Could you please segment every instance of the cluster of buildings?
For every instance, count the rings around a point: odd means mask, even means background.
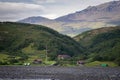
[[[57,56],[58,60],[67,60],[71,58],[71,56],[63,54],[64,55],[59,55]],[[35,59],[35,61],[34,59],[32,63],[35,64],[41,64],[43,62],[42,59]],[[85,63],[85,61],[84,60],[80,60],[75,63],[78,65],[84,65]],[[24,65],[29,66],[31,64],[29,63],[24,63]]]

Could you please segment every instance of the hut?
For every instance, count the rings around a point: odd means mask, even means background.
[[[84,65],[85,63],[85,61],[81,60],[77,61],[77,64],[80,65]]]
[[[42,60],[40,59],[35,59],[33,62],[33,64],[41,64],[42,62]]]

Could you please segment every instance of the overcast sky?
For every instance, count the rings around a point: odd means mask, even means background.
[[[91,6],[99,5],[99,4],[111,1],[114,1],[112,0],[0,0],[0,21],[14,21],[18,20],[32,16],[41,16],[46,17],[52,19],[56,18],[60,16],[66,15],[70,13],[75,13],[73,12],[79,11],[86,8],[86,7]]]

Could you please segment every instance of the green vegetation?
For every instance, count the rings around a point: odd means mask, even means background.
[[[80,44],[86,48],[86,52],[85,52],[88,56],[87,55],[88,59],[89,62],[94,61],[112,61],[118,64],[119,66],[120,64],[120,28],[118,25],[117,27],[113,27],[103,28],[93,30],[85,32],[84,33],[77,36],[75,38]],[[96,62],[95,64],[97,64]]]
[[[91,62],[84,65],[89,67],[94,66],[102,66],[102,64],[106,64],[110,67],[117,67],[118,65],[113,62],[106,61],[100,62],[102,61],[93,61],[95,62]]]
[[[47,50],[47,55],[48,63],[47,61],[46,64],[53,64],[53,62],[49,62],[50,61],[55,61],[57,59],[57,55],[62,54],[66,54],[72,56],[76,56],[83,53],[83,47],[82,47],[73,39],[65,35],[63,35],[51,29],[44,26],[38,25],[26,24],[22,23],[4,22],[0,22],[0,55],[3,55],[5,58],[7,60],[4,60],[6,65],[11,64],[20,64],[25,62],[29,62],[31,63],[36,59],[42,59],[43,63],[45,61],[46,55],[46,48]],[[2,57],[0,60],[3,60]],[[4,55],[3,54],[4,52]]]
[[[0,61],[0,65],[21,65],[25,63],[30,63],[32,64],[34,60],[38,60],[37,59],[42,61],[41,65],[51,65],[70,66],[77,66],[77,61],[82,60],[86,61],[87,63],[86,62],[85,66],[97,66],[101,64],[107,64],[110,66],[115,66],[119,65],[120,67],[120,27],[114,27],[102,28],[89,31],[83,33],[75,37],[75,40],[65,35],[63,35],[51,29],[44,26],[38,25],[27,24],[21,23],[5,22],[1,22],[0,25],[0,57],[1,55]],[[68,59],[58,60],[57,56],[62,54],[67,55],[68,55],[72,58]]]

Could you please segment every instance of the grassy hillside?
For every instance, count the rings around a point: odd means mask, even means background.
[[[80,44],[86,48],[86,54],[88,54],[88,56],[89,60],[94,61],[113,61],[120,65],[120,27],[118,26],[116,27],[109,27],[97,29],[85,32],[75,37],[75,38]]]
[[[44,26],[38,25],[25,24],[21,23],[4,22],[0,22],[0,54],[3,55],[3,54],[7,55],[4,61],[7,60],[11,59],[16,60],[12,62],[18,62],[20,60],[24,62],[25,61],[31,61],[38,58],[43,59],[45,58],[46,48],[47,48],[48,55],[48,59],[53,60],[55,60],[59,54],[66,54],[72,56],[78,55],[82,53],[83,53],[83,49],[76,41],[69,37],[64,35],[60,34],[57,32],[51,29]],[[8,62],[10,62],[9,60]]]

